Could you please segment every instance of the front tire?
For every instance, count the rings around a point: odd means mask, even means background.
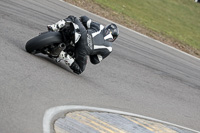
[[[62,35],[58,32],[47,32],[40,34],[41,35],[35,37],[31,39],[27,42],[25,47],[27,52],[34,54],[42,52],[41,51],[41,50],[48,46],[55,44],[59,44],[63,42]]]

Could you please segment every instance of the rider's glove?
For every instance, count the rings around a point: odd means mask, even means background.
[[[76,17],[72,15],[71,15],[66,18],[66,19],[72,21],[70,22],[75,22]]]

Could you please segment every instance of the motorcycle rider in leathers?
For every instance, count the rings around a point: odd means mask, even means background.
[[[69,65],[72,70],[77,74],[81,74],[85,69],[87,62],[87,56],[89,56],[92,64],[98,64],[112,52],[112,42],[115,41],[119,34],[119,31],[116,25],[112,23],[105,27],[102,25],[93,21],[89,18],[86,16],[81,16],[80,19],[77,18],[73,16],[69,16],[65,19],[61,20],[54,24],[50,25],[47,26],[48,29],[54,31],[61,29],[62,27],[66,25],[66,23],[72,22],[78,25],[81,36],[79,40],[75,45],[75,59],[74,59],[64,51],[61,52],[58,58],[65,61],[65,63]]]

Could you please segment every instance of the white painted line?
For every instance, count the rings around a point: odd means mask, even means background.
[[[111,23],[115,23],[120,26],[123,27],[123,28],[135,33],[139,35],[149,39],[157,42],[163,45],[179,52],[186,55],[196,59],[200,61],[200,58],[196,57],[185,52],[175,48],[164,43],[149,37],[145,35],[135,31],[126,27],[122,25],[112,21],[100,16],[90,12],[81,8],[71,4],[62,0],[60,0],[58,1],[64,2],[70,5],[71,6],[72,6],[79,9],[80,10],[81,10],[88,13],[89,14],[90,14],[105,20]]]
[[[131,113],[120,111],[108,109],[102,108],[91,107],[85,106],[79,106],[72,105],[68,106],[59,106],[51,108],[47,110],[46,111],[43,118],[43,133],[54,133],[54,131],[53,127],[54,123],[58,118],[65,117],[66,114],[70,112],[77,111],[85,111],[100,112],[104,112],[113,113],[117,114],[130,116],[139,118],[144,119],[151,121],[157,122],[163,124],[174,126],[179,128],[191,131],[195,133],[200,133],[200,132],[192,129],[181,126],[167,122],[156,119],[149,117],[144,116]]]

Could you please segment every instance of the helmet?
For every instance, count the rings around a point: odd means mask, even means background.
[[[106,39],[111,42],[115,41],[119,34],[119,30],[117,26],[114,24],[112,23],[110,24],[105,27],[106,31],[106,35],[107,35],[111,33],[112,37],[113,38]]]

